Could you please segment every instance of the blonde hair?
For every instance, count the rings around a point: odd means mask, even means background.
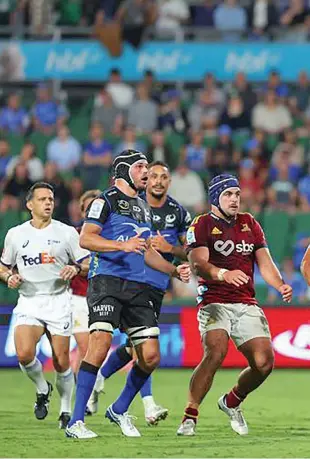
[[[94,199],[98,197],[101,193],[102,192],[98,189],[92,189],[94,190],[89,190],[83,193],[79,200],[80,208],[80,209],[82,213],[85,209],[84,210],[85,201],[92,198]]]

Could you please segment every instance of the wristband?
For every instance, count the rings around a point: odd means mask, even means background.
[[[224,273],[228,271],[228,270],[223,268],[219,270],[217,274],[218,280],[220,281],[224,281]]]

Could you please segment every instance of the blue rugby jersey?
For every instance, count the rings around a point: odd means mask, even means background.
[[[104,192],[92,202],[87,212],[85,222],[99,225],[101,228],[100,236],[109,240],[125,241],[137,235],[147,240],[151,234],[151,210],[147,203],[139,197],[132,198],[120,191],[117,187],[113,186]],[[119,277],[130,281],[145,282],[145,268],[144,255],[132,252],[128,253],[121,251],[115,251],[113,252],[92,252],[88,278],[91,278],[99,274]]]
[[[188,211],[187,211],[175,200],[168,195],[163,207],[151,207],[152,225],[152,236],[156,236],[158,229],[161,234],[171,245],[175,246],[178,244],[180,237],[185,236],[191,222],[191,217]],[[145,267],[145,282],[161,290],[165,291],[168,287],[170,279],[169,275],[153,269],[147,265]],[[172,254],[162,253],[161,254],[168,262],[173,262],[174,257]],[[146,196],[144,193],[140,196],[146,201]]]

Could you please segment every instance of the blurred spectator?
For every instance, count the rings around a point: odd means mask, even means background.
[[[171,174],[171,183],[169,191],[169,194],[188,210],[192,216],[203,212],[206,208],[206,196],[204,186],[202,180],[196,172],[192,171],[184,164],[180,164],[176,170]]]
[[[26,164],[19,162],[16,166],[13,174],[5,183],[3,189],[3,196],[0,202],[0,213],[4,213],[9,210],[17,210],[21,208],[22,202],[32,184],[31,180],[29,178],[28,170]]]
[[[224,34],[225,40],[235,40],[239,38],[239,34],[233,33],[234,32],[245,32],[247,25],[247,17],[244,8],[240,6],[237,0],[224,0],[216,9],[214,14],[214,18],[215,28],[223,32],[229,32]]]
[[[129,107],[132,102],[134,98],[134,91],[132,87],[122,81],[120,72],[117,68],[111,69],[109,81],[106,86],[106,90],[111,96],[114,103],[116,107],[121,109],[125,109],[129,108]]]
[[[232,156],[233,146],[232,137],[231,139],[232,133],[232,129],[227,125],[221,125],[218,130],[218,133],[217,148],[226,152],[227,152],[230,157]]]
[[[234,94],[236,90],[243,101],[245,111],[251,111],[254,106],[257,102],[257,98],[256,94],[253,90],[252,86],[247,80],[246,75],[242,72],[238,72],[235,77],[232,83],[228,89],[228,95]]]
[[[73,177],[69,184],[71,192],[71,200],[68,205],[68,210],[70,222],[75,227],[81,226],[82,222],[82,216],[81,216],[79,200],[84,191],[83,184],[82,180],[77,177]]]
[[[97,11],[101,8],[101,0],[82,0],[82,13],[81,24],[85,26],[89,25],[93,25]]]
[[[128,123],[136,128],[136,130],[142,132],[146,133],[151,132],[157,127],[157,121],[158,109],[156,103],[150,99],[147,87],[143,84],[138,84],[136,91],[136,98],[129,108],[128,115]]]
[[[153,100],[157,103],[161,102],[160,101],[162,89],[162,85],[163,84],[158,81],[156,81],[153,71],[149,69],[147,69],[144,73],[144,77],[142,81],[142,82],[146,87],[152,100]]]
[[[81,167],[81,171],[86,190],[88,189],[100,186],[99,185],[102,174],[107,173],[112,163],[112,145],[104,139],[104,132],[101,125],[95,122],[90,129],[90,140],[84,147],[83,159]]]
[[[226,100],[226,96],[224,91],[218,84],[215,77],[212,73],[208,72],[210,73],[206,73],[205,78],[204,76],[202,91],[207,91],[209,98],[210,102],[209,103],[220,112],[224,109]],[[198,92],[198,99],[201,93],[202,92]]]
[[[42,161],[36,155],[36,150],[35,145],[27,141],[22,147],[20,155],[13,157],[9,163],[6,170],[6,175],[9,177],[13,176],[15,169],[17,164],[21,162],[26,165],[27,169],[28,169],[29,179],[33,182],[39,181],[43,179],[44,173],[44,167]]]
[[[284,26],[299,26],[304,23],[306,18],[309,13],[309,10],[304,1],[305,0],[290,0],[289,5],[280,18],[280,23]]]
[[[288,178],[293,184],[297,184],[298,181],[302,173],[302,168],[298,164],[294,164],[291,159],[289,150],[284,149],[280,150],[279,148],[275,163],[270,165],[269,172],[269,177],[271,180],[275,180],[278,178],[280,169],[283,163],[288,165]]]
[[[207,148],[202,145],[203,137],[202,133],[199,131],[196,132],[192,131],[190,138],[190,144],[186,145],[183,149],[181,155],[181,163],[185,163],[190,169],[199,172],[199,171],[203,172],[207,167],[208,156],[208,152]]]
[[[12,25],[14,20],[14,13],[16,9],[18,2],[18,0],[0,0],[0,25],[6,26],[8,25]]]
[[[300,266],[304,255],[310,243],[310,240],[309,233],[298,233],[296,236],[296,241],[294,246],[293,255],[293,261],[295,269],[300,270]]]
[[[148,158],[150,163],[156,161],[160,161],[168,164],[169,168],[173,169],[175,165],[173,162],[173,154],[170,149],[165,143],[165,137],[163,131],[157,130],[152,133],[151,140],[151,144],[147,151]]]
[[[52,162],[46,162],[44,169],[44,181],[50,183],[54,187],[55,195],[55,207],[54,218],[68,224],[70,223],[68,212],[68,204],[71,198],[71,194],[70,190],[66,185],[63,179],[60,175],[56,164]]]
[[[185,110],[181,106],[181,95],[179,91],[175,90],[168,90],[164,95],[164,99],[163,103],[160,108],[160,112],[158,120],[158,125],[159,129],[164,130],[173,130],[179,133],[184,133],[188,125],[187,116]]]
[[[144,152],[146,146],[144,142],[136,139],[136,131],[134,127],[129,125],[124,129],[123,136],[123,140],[117,144],[114,150],[114,154],[116,155],[123,151],[127,149],[131,149],[138,150]]]
[[[117,21],[108,21],[102,8],[96,14],[95,21],[93,27],[92,36],[97,39],[108,52],[109,52],[112,57],[118,57],[122,55],[123,49],[122,39],[123,41],[121,25]]]
[[[51,27],[52,23],[52,14],[54,10],[54,4],[55,0],[28,0],[30,12],[30,21],[33,34],[43,35],[50,32]]]
[[[220,120],[221,124],[228,125],[231,129],[235,131],[242,130],[249,130],[251,126],[251,120],[250,113],[246,111],[243,101],[237,93],[232,93],[230,98],[228,101],[227,107],[223,113]]]
[[[6,140],[2,139],[0,139],[0,186],[2,182],[2,181],[6,175],[6,173],[7,167],[13,157],[10,154],[10,148],[9,144]]]
[[[274,91],[269,90],[266,94],[263,102],[257,104],[254,108],[252,114],[252,124],[254,128],[258,128],[262,129],[266,132],[272,134],[278,134],[282,133],[285,129],[290,128],[292,124],[292,119],[290,114],[287,108],[283,104],[279,103],[278,99]]]
[[[277,9],[272,0],[253,0],[250,5],[248,12],[248,24],[252,31],[252,38],[262,38],[266,37],[266,33],[271,27],[276,25],[278,20],[278,14]]]
[[[193,26],[204,27],[214,27],[214,18],[215,4],[214,0],[204,0],[203,4],[195,5],[193,7]]]
[[[268,177],[269,169],[269,164],[266,152],[264,149],[264,145],[262,140],[260,136],[261,132],[259,130],[254,133],[254,137],[247,142],[246,147],[247,157],[253,161],[255,169],[255,176],[260,178],[261,181],[264,185]]]
[[[267,190],[267,205],[270,210],[278,210],[287,212],[292,213],[296,208],[297,195],[297,191],[295,187],[291,181],[289,177],[289,163],[282,160],[278,165],[278,171],[277,178],[271,182],[269,187]]]
[[[296,98],[297,102],[297,106],[300,111],[305,111],[309,103],[310,89],[310,87],[307,73],[305,71],[301,71],[298,76],[297,84],[295,88],[293,89],[292,93],[292,97]]]
[[[57,166],[59,171],[69,171],[74,169],[78,164],[80,162],[82,149],[80,144],[75,138],[70,135],[70,129],[64,125],[57,128],[57,137],[48,142],[47,149],[47,161],[54,162]]]
[[[183,0],[160,0],[158,4],[158,16],[156,22],[156,27],[157,35],[163,38],[169,38],[177,36],[178,33],[182,33],[182,24],[184,24],[189,20],[190,16],[189,8],[187,2]]]
[[[269,74],[267,83],[263,87],[264,92],[270,91],[274,91],[276,95],[280,98],[286,98],[289,94],[289,90],[287,85],[281,81],[280,73],[276,70],[272,70]]]
[[[111,96],[111,94],[106,91],[104,87],[96,97],[94,110],[92,114],[92,123],[96,122],[101,124],[103,128],[106,132],[118,132],[118,128],[122,125],[123,117],[120,109],[116,107]]]
[[[298,184],[298,189],[300,201],[300,210],[303,212],[309,212],[310,210],[310,164],[308,167],[307,174],[302,178],[300,180]]]
[[[37,98],[35,103],[32,108],[32,110],[34,129],[48,135],[53,133],[55,131],[56,125],[58,126],[62,124],[67,120],[68,114],[64,106],[57,103],[52,97],[50,88],[46,84],[42,83],[38,86],[37,93]]]
[[[59,25],[70,26],[76,26],[80,24],[82,17],[82,8],[83,0],[59,0],[58,3],[59,18],[58,23]]]
[[[146,26],[153,23],[155,21],[156,13],[156,4],[150,0],[125,0],[120,6],[116,14],[116,20],[122,23],[123,27],[123,38],[137,48],[140,44],[143,32]]]
[[[228,150],[220,146],[217,146],[213,153],[211,161],[208,169],[212,178],[220,174],[225,173],[231,173],[235,174],[237,167],[232,160],[233,156],[229,154]]]
[[[258,212],[261,210],[265,195],[264,190],[263,184],[260,177],[257,176],[255,172],[255,164],[252,159],[248,158],[241,161],[238,175],[239,177],[240,186],[242,191],[242,198],[241,203],[242,211]]]
[[[282,264],[281,274],[284,282],[288,284],[292,287],[293,291],[293,300],[300,302],[303,302],[307,300],[307,286],[300,272],[295,271],[293,261],[291,258],[286,258]],[[268,290],[268,294],[267,303],[273,303],[282,302],[281,294],[275,289],[269,286]]]
[[[25,109],[20,106],[20,96],[15,93],[9,96],[7,102],[7,106],[1,109],[0,116],[0,127],[1,131],[19,134],[24,134],[30,123],[29,117]]]
[[[290,129],[284,132],[284,140],[278,144],[274,151],[271,159],[271,163],[274,164],[278,162],[278,158],[280,154],[285,150],[289,156],[290,164],[296,166],[300,169],[302,168],[304,163],[305,157],[304,146],[297,144],[297,135],[295,131]]]
[[[192,130],[197,131],[204,129],[214,129],[217,125],[220,114],[220,110],[214,102],[214,100],[211,94],[210,90],[204,90],[200,92],[199,101],[191,106],[189,110],[188,117],[189,123]]]

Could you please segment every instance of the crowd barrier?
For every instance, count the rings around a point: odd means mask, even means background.
[[[263,308],[269,322],[275,354],[275,366],[281,368],[303,368],[310,367],[310,308],[288,307]],[[160,343],[162,356],[161,361],[161,367],[193,367],[197,365],[202,355],[202,350],[197,326],[196,313],[196,307],[186,307],[170,306],[163,308],[161,319],[161,327]],[[18,364],[16,356],[13,337],[14,315],[11,315],[12,307],[0,307],[0,314],[0,361],[0,367],[16,367]],[[223,367],[241,367],[245,366],[245,360],[231,341]],[[45,364],[46,368],[50,368],[51,350],[47,338],[43,337],[37,348],[39,358]],[[126,341],[126,336],[116,331],[113,341],[113,347]],[[72,339],[70,351],[74,352],[76,342]]]
[[[310,44],[259,43],[234,44],[195,42],[176,43],[170,42],[146,42],[138,49],[133,48],[130,44],[124,44],[121,56],[117,57],[112,57],[106,48],[95,41],[78,40],[72,41],[64,41],[29,42],[19,41],[0,41],[0,71],[1,79],[10,81],[27,80],[58,79],[75,81],[100,81],[107,80],[111,69],[115,67],[119,68],[125,80],[134,81],[141,79],[146,69],[152,69],[158,80],[175,82],[180,81],[190,82],[201,81],[206,72],[214,72],[217,78],[221,80],[229,80],[234,77],[237,72],[244,72],[250,80],[255,81],[265,80],[272,69],[278,69],[281,73],[283,80],[294,81],[301,70],[305,70],[310,74]]]

